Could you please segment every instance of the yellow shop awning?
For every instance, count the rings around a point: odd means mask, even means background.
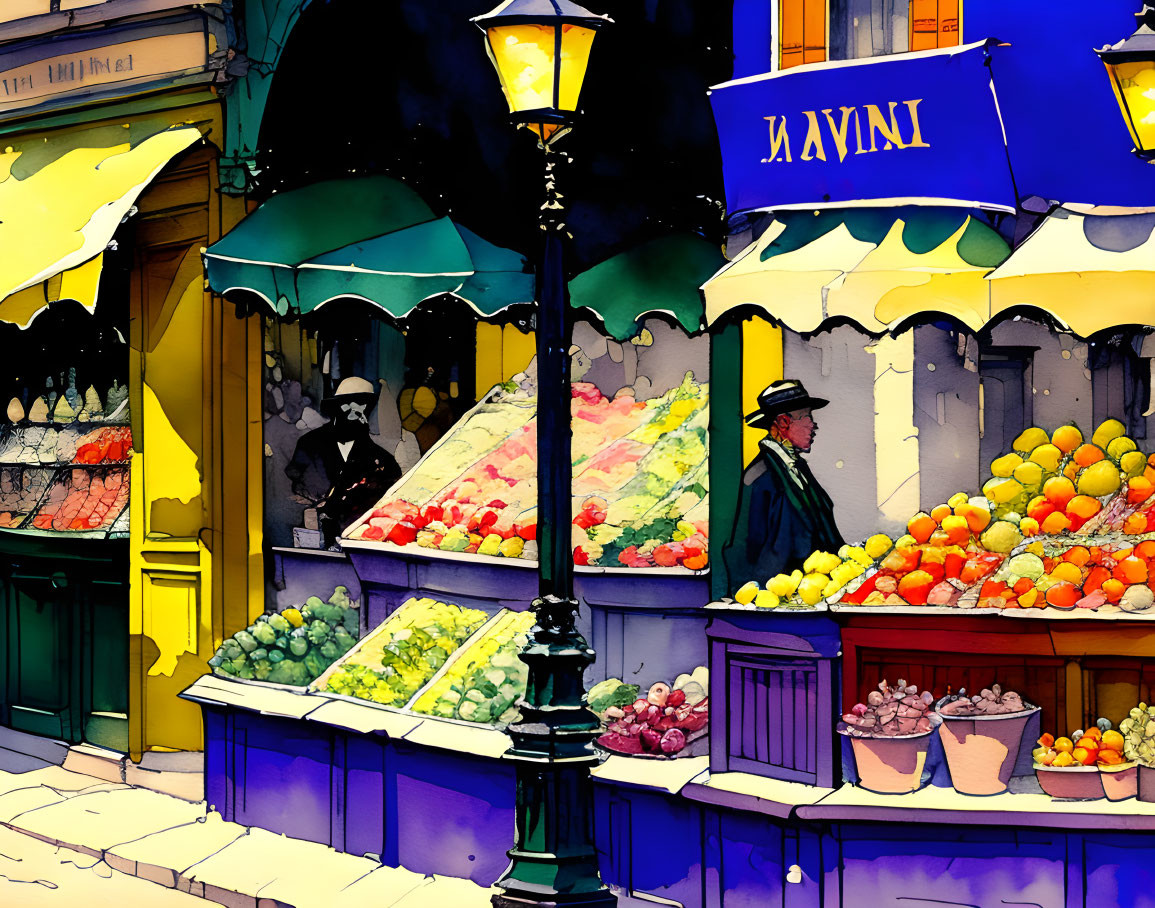
[[[962,209],[910,207],[781,212],[760,238],[703,286],[709,323],[740,307],[755,307],[768,313],[774,320],[797,332],[813,332],[829,319],[848,318],[874,334],[888,331],[921,313],[942,313],[977,331],[989,319],[989,289],[984,277],[1010,254],[1009,246],[997,232]]]
[[[1104,329],[1125,325],[1155,325],[1155,214],[1080,215],[1062,209],[1046,218],[1005,263],[989,275],[992,317],[1015,307],[1031,307],[1045,311],[1084,338]]]
[[[201,131],[193,126],[169,127],[137,123],[86,129],[49,138],[43,136],[14,139],[0,153],[0,259],[0,320],[25,326],[51,302],[72,298],[91,310],[95,306],[103,251],[143,190],[172,158],[201,138]]]

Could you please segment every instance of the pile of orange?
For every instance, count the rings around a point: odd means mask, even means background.
[[[1045,766],[1062,767],[1070,766],[1119,765],[1126,761],[1123,755],[1124,739],[1120,732],[1113,729],[1103,732],[1094,726],[1077,736],[1056,738],[1048,733],[1038,739],[1037,746],[1032,752],[1035,762]]]
[[[908,521],[907,530],[910,538],[907,542],[940,546],[956,546],[965,547],[972,542],[972,535],[977,536],[992,522],[990,509],[970,503],[965,493],[952,496],[949,502],[936,506],[928,513],[919,511]]]
[[[1043,608],[1049,606],[1062,609],[1070,609],[1076,606],[1095,609],[1104,603],[1118,604],[1131,587],[1144,586],[1155,592],[1155,540],[1145,540],[1134,546],[1113,547],[1073,545],[1057,557],[1042,556],[1045,575],[1038,582],[1021,576],[1010,585],[1000,580],[986,580],[980,590],[979,607],[1024,608]]]

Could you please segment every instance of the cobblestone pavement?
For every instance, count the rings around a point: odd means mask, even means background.
[[[101,859],[52,845],[0,826],[0,904],[10,908],[36,908],[40,906],[67,906],[89,908],[134,908],[138,906],[153,908],[180,908],[207,904],[202,899],[116,871]]]

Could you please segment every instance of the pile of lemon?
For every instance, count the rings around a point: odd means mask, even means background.
[[[780,605],[812,607],[838,593],[850,582],[863,574],[891,549],[894,543],[887,534],[875,534],[861,546],[843,545],[836,554],[817,550],[806,559],[801,570],[778,574],[768,580],[764,589],[755,581],[746,582],[733,596],[737,604],[774,608]]]

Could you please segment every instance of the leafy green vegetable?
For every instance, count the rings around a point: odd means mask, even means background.
[[[638,697],[640,690],[638,685],[626,684],[619,679],[608,679],[592,687],[587,695],[587,703],[590,709],[596,713],[601,714],[611,707],[616,706],[621,707],[634,702]]]

